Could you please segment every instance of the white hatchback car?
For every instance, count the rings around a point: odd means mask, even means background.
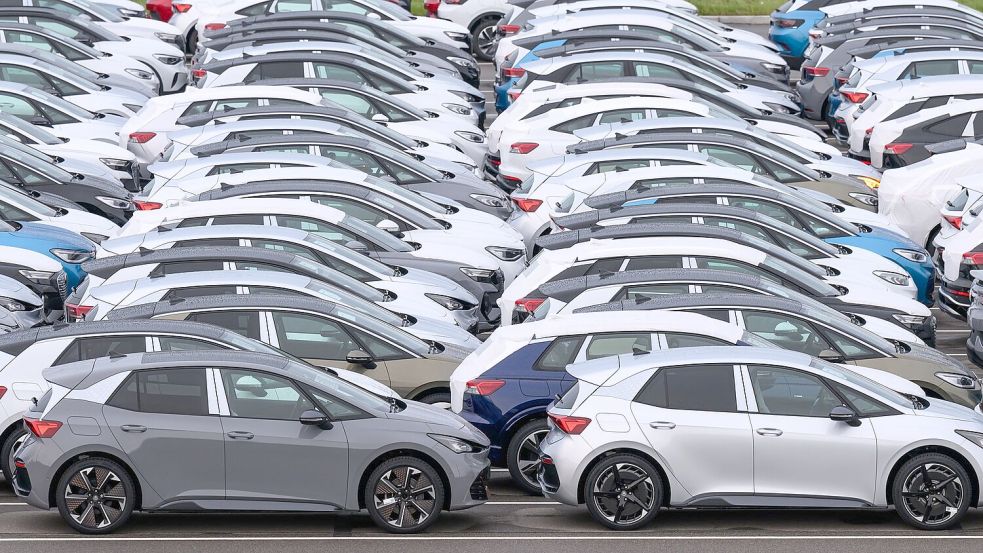
[[[960,523],[969,507],[980,506],[975,487],[983,472],[983,414],[949,402],[902,395],[853,372],[803,354],[771,349],[724,346],[605,358],[569,366],[567,371],[579,381],[549,410],[550,431],[540,445],[542,463],[537,477],[546,496],[572,506],[585,503],[593,519],[610,529],[627,530],[643,527],[663,508],[852,508],[883,509],[893,506],[904,522],[922,530],[941,530]]]

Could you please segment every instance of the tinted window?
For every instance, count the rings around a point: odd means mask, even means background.
[[[795,416],[828,417],[832,408],[843,404],[826,385],[816,376],[808,373],[784,368],[752,366],[749,370],[751,381],[759,412],[767,414]]]
[[[59,365],[78,361],[125,354],[147,352],[145,336],[107,336],[76,339],[52,365]]]
[[[196,287],[177,288],[169,291],[161,297],[161,301],[165,301],[175,299],[187,299],[207,296],[220,295],[237,294],[236,286],[198,286]]]
[[[714,337],[690,334],[676,333],[664,333],[669,348],[701,347],[714,346],[723,346],[734,345],[726,341]]]
[[[110,406],[130,411],[139,411],[139,407],[137,373],[132,373],[118,390],[113,395],[106,404]]]
[[[221,373],[228,401],[230,414],[234,417],[245,418],[282,420],[298,420],[302,413],[315,408],[314,404],[290,381],[281,377],[259,372],[234,369],[223,369]]]
[[[258,340],[260,338],[259,323],[259,313],[246,311],[216,311],[214,312],[201,312],[190,315],[187,320],[203,323],[211,324],[231,331],[244,336]]]
[[[367,415],[359,409],[333,397],[317,389],[305,386],[305,390],[313,397],[322,411],[329,415],[332,420],[341,420],[361,418]]]
[[[162,336],[158,339],[160,346],[160,350],[166,352],[189,351],[199,351],[220,350],[231,349],[223,345],[198,339],[167,336]]]
[[[405,359],[410,357],[410,355],[389,342],[369,333],[360,330],[356,328],[349,328],[350,331],[368,353],[376,360],[386,360]]]
[[[666,295],[685,294],[689,294],[689,285],[684,283],[661,283],[659,284],[651,284],[637,285],[624,288],[615,296],[610,301],[647,299]]]
[[[958,60],[951,59],[947,60],[930,60],[911,63],[901,76],[900,79],[908,79],[916,77],[922,77],[942,75],[951,75],[959,73]]]
[[[208,415],[206,377],[204,369],[167,369],[138,371],[134,374],[137,386],[137,408],[140,412],[201,416]],[[121,394],[120,404],[133,406],[132,385],[128,381],[116,394]]]
[[[311,232],[329,240],[343,244],[353,241],[359,241],[364,242],[361,238],[347,231],[341,229],[334,225],[300,216],[278,215],[276,219],[278,226],[297,229]]]
[[[628,264],[625,270],[665,269],[672,268],[682,268],[682,257],[678,256],[648,256],[644,257],[635,257],[630,259]]]
[[[785,349],[802,352],[817,357],[821,352],[833,349],[820,332],[811,324],[803,320],[783,314],[778,313],[743,311],[743,317],[747,331]]]
[[[615,78],[624,76],[625,72],[623,63],[619,61],[600,61],[580,64],[574,68],[567,76],[566,81],[572,83],[581,80],[594,80]]]
[[[875,400],[848,387],[835,382],[831,382],[836,391],[850,403],[855,411],[860,417],[881,416],[895,413],[894,410]]]
[[[537,369],[551,371],[564,371],[567,365],[574,362],[581,346],[584,337],[576,336],[569,336],[567,337],[558,337],[550,344],[539,360],[535,367]]]
[[[649,381],[636,398],[637,402],[673,409],[722,412],[737,412],[734,369],[731,365],[694,365],[691,366],[663,368]]]
[[[615,171],[625,171],[633,169],[650,167],[651,162],[647,160],[622,160],[618,161],[597,162],[586,171],[585,175],[608,172]]]
[[[590,338],[590,342],[586,350],[586,359],[590,360],[599,358],[619,355],[638,351],[647,353],[652,351],[651,333],[613,333],[596,335]]]

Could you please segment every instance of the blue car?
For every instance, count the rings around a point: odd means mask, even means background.
[[[898,264],[910,275],[918,290],[918,301],[929,307],[934,306],[934,295],[935,269],[930,256],[924,248],[905,236],[889,230],[875,227],[868,227],[869,231],[846,236],[823,239],[828,243],[863,249],[873,252]]]
[[[831,3],[835,0],[808,0],[804,3],[800,0],[791,0],[771,14],[769,33],[769,39],[780,47],[780,55],[784,58],[792,69],[799,69],[805,57],[805,51],[809,43],[809,32],[818,23],[826,18],[826,14],[818,9]]]
[[[86,275],[80,264],[93,258],[96,246],[93,242],[74,232],[41,223],[0,222],[0,274],[13,278],[35,291],[44,298],[46,311],[60,310],[65,296],[73,291]]]
[[[504,111],[511,103],[511,99],[507,92],[514,87],[521,77],[518,73],[524,65],[541,59],[536,55],[536,51],[563,45],[567,41],[564,39],[542,42],[529,51],[520,59],[513,63],[511,67],[503,67],[501,70],[502,74],[496,76],[494,88],[495,102],[495,107],[498,114]]]
[[[735,326],[694,314],[651,311],[634,313],[629,318],[617,312],[583,314],[572,317],[512,325],[497,329],[485,343],[461,364],[452,376],[452,408],[491,439],[490,460],[494,466],[507,467],[514,482],[529,493],[540,494],[536,477],[539,461],[538,443],[547,433],[546,411],[558,394],[562,394],[576,382],[564,369],[571,363],[634,352],[683,347],[699,347],[717,345],[759,345],[764,343]]]

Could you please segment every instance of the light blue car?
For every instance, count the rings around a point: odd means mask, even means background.
[[[71,293],[86,275],[80,264],[93,258],[95,254],[96,244],[74,232],[40,223],[0,222],[0,274],[14,279],[35,291],[44,298],[46,311],[61,310],[64,297]]]

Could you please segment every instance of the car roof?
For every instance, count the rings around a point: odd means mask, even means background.
[[[724,270],[708,269],[674,268],[676,269],[645,269],[599,273],[550,281],[539,286],[539,292],[551,298],[556,298],[561,301],[568,302],[580,295],[583,291],[603,286],[618,286],[649,282],[679,281],[730,284],[755,288],[770,287],[775,285],[757,275]],[[642,310],[636,306],[648,301],[648,297],[635,300],[624,300],[604,305],[617,305],[624,304],[624,308],[619,310]],[[612,308],[597,309],[593,306],[579,308],[574,312],[603,312],[617,310]]]
[[[248,55],[238,58],[211,61],[205,64],[201,68],[210,72],[216,72],[236,66],[258,63],[269,63],[299,61],[306,62],[310,61],[331,62],[339,62],[348,65],[353,64],[371,72],[382,73],[379,69],[367,63],[354,59],[351,55],[339,53],[284,52],[255,55]]]
[[[913,98],[934,93],[940,95],[978,92],[983,86],[983,75],[975,74],[956,74],[954,75],[942,75],[922,77],[915,79],[907,79],[878,83],[869,87],[871,92],[879,95],[904,94]]]
[[[8,333],[0,336],[0,350],[11,355],[17,355],[35,343],[53,339],[81,337],[93,335],[146,333],[151,334],[176,333],[186,334],[219,340],[224,339],[229,331],[213,325],[186,321],[162,320],[145,320],[122,323],[111,320],[89,321],[84,324],[69,324],[63,323],[50,326],[38,327]]]
[[[361,184],[332,179],[327,177],[317,180],[287,179],[253,182],[234,185],[223,183],[220,188],[207,191],[198,195],[196,201],[216,200],[228,198],[236,198],[250,194],[284,192],[302,192],[339,193],[365,199],[373,196],[380,197],[387,196],[385,192]]]
[[[787,155],[772,148],[766,147],[746,138],[719,132],[714,132],[711,128],[710,132],[695,133],[685,132],[648,134],[640,135],[645,138],[630,137],[588,141],[567,147],[567,153],[577,153],[581,150],[587,151],[607,147],[619,140],[624,140],[628,143],[643,141],[646,137],[649,142],[694,144],[709,143],[728,145],[750,150],[769,159],[779,159],[800,168],[804,165],[796,161]],[[805,170],[810,170],[806,165]]]
[[[132,253],[100,258],[83,263],[82,268],[86,273],[105,278],[124,268],[177,261],[247,261],[272,262],[293,265],[300,256],[260,247],[221,246],[195,246],[191,247],[180,247],[157,250],[141,249]]]
[[[847,43],[851,41],[862,39],[871,39],[887,37],[906,36],[926,36],[955,39],[961,34],[944,28],[918,30],[905,27],[900,29],[896,28],[885,28],[866,31],[862,34],[840,34],[823,36],[816,41],[817,45],[830,47],[830,45],[835,44],[834,48],[838,48],[843,46],[850,47]],[[882,44],[882,48],[890,48],[891,44]]]
[[[621,205],[627,202],[636,200],[677,194],[684,189],[687,193],[744,194],[748,194],[775,199],[784,199],[789,196],[797,199],[799,204],[810,201],[815,201],[804,195],[796,195],[793,188],[790,193],[752,184],[714,184],[710,186],[704,185],[675,185],[671,187],[655,187],[645,190],[627,190],[596,195],[585,199],[585,205],[596,209]],[[637,180],[646,180],[662,178],[655,172],[649,172],[644,170],[628,177]],[[736,181],[748,182],[754,179],[746,179],[739,176],[722,176]],[[712,168],[716,166],[700,166],[693,169]],[[638,171],[633,169],[620,174]],[[700,178],[700,174],[696,173],[694,178]]]
[[[550,337],[584,334],[602,332],[625,332],[649,328],[654,332],[665,331],[701,334],[708,334],[708,330],[712,330],[718,335],[734,342],[742,340],[745,335],[744,331],[735,325],[713,320],[697,314],[670,314],[651,311],[639,316],[626,317],[620,313],[563,314],[541,321],[533,321],[517,325],[503,326],[496,330],[492,339],[523,342]],[[733,330],[727,328],[716,323],[732,326]]]
[[[304,310],[329,315],[351,309],[343,305],[327,300],[311,297],[281,295],[249,294],[228,294],[226,295],[203,296],[192,298],[178,298],[117,309],[107,314],[107,320],[112,321],[127,319],[138,320],[176,313],[217,309],[267,309]]]
[[[202,157],[209,157],[226,151],[233,148],[243,146],[257,146],[279,145],[286,142],[291,143],[340,145],[359,147],[377,151],[383,149],[381,145],[367,138],[299,132],[290,135],[253,137],[247,136],[242,136],[219,142],[193,147],[190,153]]]
[[[219,111],[212,111],[189,115],[178,118],[176,124],[190,127],[199,126],[214,120],[229,117],[251,115],[263,115],[282,112],[287,112],[301,114],[320,114],[338,116],[345,116],[348,110],[340,107],[310,104],[292,105],[276,105],[239,108],[226,108]],[[223,124],[219,122],[215,124]]]

